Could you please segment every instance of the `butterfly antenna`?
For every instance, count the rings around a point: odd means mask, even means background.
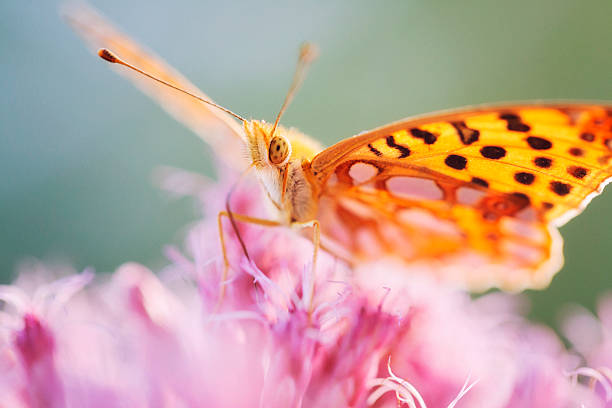
[[[217,108],[231,115],[241,121],[246,123],[246,120],[237,114],[211,101],[198,96],[161,79],[157,78],[126,62],[120,58],[110,50],[103,48],[98,51],[98,55],[103,59],[111,63],[114,63],[122,65],[151,79],[185,94],[194,98],[202,102]]]
[[[312,63],[318,57],[318,49],[314,44],[308,43],[304,43],[301,47],[297,65],[296,68],[291,85],[288,91],[284,101],[276,118],[270,137],[273,136],[281,117],[293,98],[295,94],[300,87],[306,75],[307,70]]]

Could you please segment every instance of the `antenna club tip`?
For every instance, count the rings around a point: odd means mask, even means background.
[[[117,63],[119,62],[119,58],[114,55],[111,51],[105,48],[101,48],[103,49],[98,50],[98,56],[107,61],[111,63]]]

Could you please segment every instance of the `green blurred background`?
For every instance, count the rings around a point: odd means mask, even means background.
[[[356,133],[414,114],[478,103],[536,99],[612,99],[612,1],[439,1],[231,2],[191,0],[175,1],[129,1],[93,1],[94,5],[133,37],[157,52],[220,103],[248,117],[272,120],[288,87],[299,43],[307,39],[320,45],[321,55],[283,121],[329,144]],[[58,16],[59,2],[0,1],[0,163],[0,281],[11,281],[18,261],[30,255],[45,260],[65,260],[80,268],[91,265],[99,271],[111,271],[126,260],[139,261],[155,269],[165,264],[160,251],[166,243],[181,243],[184,226],[198,217],[193,201],[170,199],[153,184],[151,174],[158,165],[171,165],[211,175],[210,153],[203,143],[91,54]],[[554,323],[561,305],[576,301],[592,309],[598,296],[612,288],[610,257],[612,250],[612,190],[592,202],[588,210],[561,230],[566,240],[566,265],[547,291],[531,293],[533,318]]]

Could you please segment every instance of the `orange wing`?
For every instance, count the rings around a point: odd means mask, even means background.
[[[345,140],[323,151],[312,160],[310,168],[320,195],[318,215],[323,231],[352,256],[366,260],[389,252],[411,262],[422,262],[447,278],[481,290],[495,285],[510,290],[545,287],[562,264],[562,242],[556,228],[580,212],[603,187],[612,175],[612,106],[592,105],[522,105],[474,109],[405,120]]]
[[[244,169],[247,164],[243,156],[236,153],[236,145],[244,145],[244,137],[242,127],[229,115],[200,102],[193,98],[125,69],[117,70],[129,79],[145,93],[155,100],[170,114],[190,128],[210,145],[217,156],[221,157],[225,163],[238,170]],[[66,18],[71,25],[96,52],[100,48],[108,48],[144,71],[172,84],[204,98],[212,100],[179,73],[168,65],[160,58],[145,50],[121,32],[94,10],[84,4],[66,8],[65,13]]]

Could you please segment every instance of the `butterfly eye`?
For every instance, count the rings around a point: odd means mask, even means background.
[[[290,156],[291,151],[291,147],[287,139],[281,136],[274,136],[271,141],[269,147],[269,159],[272,164],[279,166],[286,164]]]

